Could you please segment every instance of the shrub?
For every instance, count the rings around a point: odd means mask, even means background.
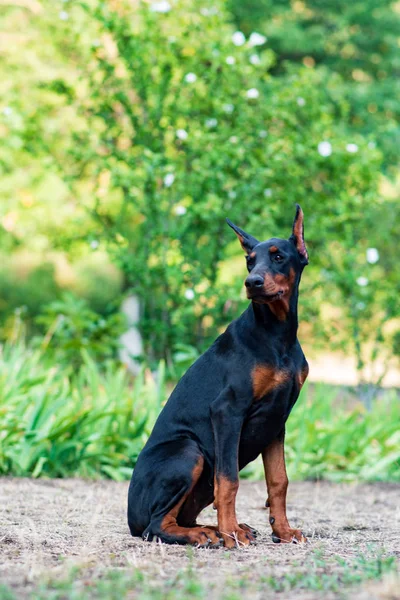
[[[49,303],[43,310],[41,315],[35,321],[47,331],[45,338],[39,338],[35,341],[43,348],[53,361],[60,361],[71,365],[75,368],[82,364],[84,351],[99,363],[111,358],[115,358],[119,343],[119,337],[126,329],[125,317],[120,313],[116,313],[106,316],[98,314],[89,308],[85,301],[70,294],[65,293],[60,300]]]
[[[84,350],[83,363],[78,370],[63,362],[53,364],[42,350],[30,348],[18,343],[2,347],[0,354],[0,475],[64,477],[70,476],[105,477],[120,480],[128,478],[166,398],[165,370],[162,362],[154,376],[144,368],[134,382],[122,366],[110,362],[101,370]],[[400,481],[400,437],[398,429],[400,408],[397,396],[393,391],[375,399],[370,412],[352,398],[338,399],[338,391],[328,386],[318,386],[312,391],[309,386],[295,407],[288,421],[286,451],[289,476],[298,479],[327,479],[337,481],[363,480]],[[263,478],[262,467],[253,462],[242,475]]]
[[[382,210],[376,194],[381,155],[361,135],[349,140],[340,123],[347,115],[348,107],[330,94],[336,79],[327,81],[322,73],[304,69],[293,70],[285,83],[268,73],[274,60],[271,51],[260,52],[225,23],[227,18],[221,2],[209,10],[185,1],[175,4],[169,13],[159,13],[143,2],[133,13],[131,3],[107,4],[95,1],[86,4],[86,17],[78,11],[69,26],[76,32],[78,17],[92,29],[79,27],[80,44],[92,53],[83,76],[89,91],[81,113],[86,118],[86,127],[75,133],[69,166],[84,165],[83,175],[92,183],[93,201],[89,203],[99,233],[144,306],[141,324],[148,357],[168,356],[169,349],[181,344],[198,346],[209,342],[216,329],[237,315],[240,279],[223,288],[219,283],[219,270],[225,258],[239,251],[223,219],[228,215],[261,239],[277,234],[288,235],[295,201],[303,206],[306,216],[306,233],[311,259],[302,298],[305,314],[317,335],[328,338],[338,345],[349,343],[346,328],[338,328],[330,314],[321,325],[320,310],[324,302],[341,306],[341,318],[353,329],[355,305],[362,294],[366,311],[358,309],[357,322],[368,322],[373,311],[378,321],[390,318],[371,308],[376,306],[375,286],[367,296],[355,283],[365,271],[365,249],[379,244],[378,231],[371,227]],[[384,265],[375,268],[376,280],[383,281]],[[379,287],[381,295],[388,293],[389,283]]]

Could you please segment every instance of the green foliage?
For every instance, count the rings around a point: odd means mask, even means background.
[[[316,386],[315,391],[299,401],[295,407],[288,423],[287,447],[287,456],[290,467],[290,474],[293,478],[306,479],[324,478],[333,481],[360,480],[364,481],[381,480],[400,481],[400,433],[398,425],[400,421],[400,404],[397,392],[389,391],[380,397],[376,397],[370,412],[359,402],[349,409],[324,385]]]
[[[28,350],[21,344],[3,347],[0,358],[0,473],[4,474],[58,477],[77,476],[100,478],[108,477],[118,480],[129,478],[133,466],[160,408],[165,392],[163,385],[163,369],[161,364],[158,375],[159,384],[144,370],[131,386],[126,370],[109,364],[102,373],[86,353],[83,367],[77,372],[60,364],[50,366],[40,350]]]
[[[171,355],[178,344],[202,349],[245,305],[240,293],[246,266],[236,261],[241,251],[224,221],[226,215],[258,237],[288,236],[295,201],[303,206],[311,262],[302,283],[301,318],[315,345],[355,352],[359,368],[392,351],[393,321],[399,313],[397,242],[397,224],[400,212],[396,189],[389,200],[382,192],[381,164],[393,162],[393,135],[397,135],[397,84],[390,75],[399,61],[394,50],[397,7],[386,2],[378,8],[365,3],[331,6],[315,2],[227,2],[239,27],[248,35],[254,30],[268,33],[269,42],[255,47],[249,39],[234,43],[234,30],[224,0],[213,3],[178,0],[167,13],[156,12],[148,2],[90,0],[77,3],[44,0],[34,16],[25,5],[5,8],[1,26],[4,33],[23,22],[27,32],[17,53],[6,47],[0,81],[5,106],[0,115],[0,191],[2,195],[0,244],[8,253],[25,246],[30,251],[64,250],[75,258],[87,255],[90,247],[107,250],[124,275],[124,284],[138,294],[142,304],[141,323],[146,357],[153,365],[162,356],[172,365]],[[98,292],[108,281],[99,277],[98,285],[75,286],[97,311],[107,311]],[[377,248],[381,257],[375,265],[366,262],[366,249]],[[318,68],[308,67],[305,58],[314,57]],[[321,151],[320,142],[328,142],[329,155]],[[359,285],[360,277],[369,280],[365,287]],[[300,52],[292,58],[293,44]],[[369,81],[358,80],[361,71]]]
[[[86,30],[80,30],[80,43],[91,55],[84,77],[91,94],[83,108],[87,126],[75,134],[70,159],[71,186],[80,186],[82,170],[76,178],[73,168],[84,164],[84,176],[90,181],[94,200],[88,205],[98,226],[98,237],[105,240],[130,285],[144,304],[141,323],[148,357],[165,356],[178,342],[198,346],[209,342],[216,328],[237,315],[240,279],[227,286],[219,285],[219,267],[231,252],[232,235],[223,221],[227,214],[261,239],[273,234],[288,235],[295,201],[301,203],[306,213],[306,230],[312,265],[307,273],[303,315],[327,338],[340,345],[349,341],[343,329],[330,331],[336,319],[317,320],[323,300],[340,305],[350,327],[358,294],[356,280],[365,269],[365,250],[379,243],[378,232],[367,229],[383,210],[377,197],[380,154],[361,136],[352,137],[357,152],[348,151],[348,138],[341,124],[350,110],[344,101],[331,95],[336,80],[330,79],[328,87],[323,72],[304,69],[293,70],[285,84],[268,72],[274,60],[269,50],[259,56],[251,45],[234,46],[221,2],[212,12],[200,11],[189,2],[180,2],[170,14],[158,14],[143,3],[131,19],[131,8],[122,2],[117,8],[94,1],[87,4],[85,17],[78,11],[70,23],[72,33],[79,18],[96,30],[96,44],[89,44]],[[375,288],[371,287],[370,311],[379,323],[389,318],[387,314],[377,316]],[[384,265],[375,268],[382,296],[388,293],[390,281],[382,286]],[[318,143],[328,140],[333,150],[330,156],[322,156]],[[370,322],[367,312],[357,315],[357,321]],[[351,260],[342,261],[351,250]]]
[[[119,337],[126,329],[125,317],[120,313],[115,313],[108,316],[99,315],[89,308],[85,301],[70,294],[64,294],[61,299],[50,303],[44,307],[42,313],[36,320],[37,324],[42,326],[47,333],[44,339],[38,342],[50,356],[52,360],[61,361],[76,367],[84,361],[84,350],[95,360],[101,363],[107,359],[114,358],[119,345]]]
[[[15,264],[8,264],[4,260],[2,269],[0,269],[0,287],[1,291],[0,306],[0,320],[4,325],[3,335],[7,333],[7,329],[11,326],[12,318],[14,311],[19,308],[23,311],[25,319],[31,319],[41,311],[44,304],[48,303],[58,296],[60,292],[59,287],[55,281],[54,270],[54,266],[49,263],[43,263],[34,268],[26,275],[15,269]]]
[[[338,73],[341,78],[332,94],[349,105],[346,122],[349,132],[368,134],[372,132],[383,151],[387,165],[398,166],[398,149],[400,138],[400,103],[399,98],[400,86],[398,77],[399,59],[398,33],[400,29],[400,6],[390,0],[382,0],[378,5],[374,0],[347,2],[322,2],[318,0],[301,0],[294,2],[287,0],[268,0],[244,2],[240,0],[228,0],[228,7],[238,28],[248,34],[255,30],[266,35],[267,43],[263,46],[273,50],[276,54],[275,72],[285,81],[287,66],[304,64],[324,71],[328,82],[333,74]]]
[[[60,477],[73,476],[108,477],[118,480],[128,478],[137,456],[147,438],[166,398],[164,367],[162,363],[154,379],[146,369],[132,382],[123,368],[109,363],[102,372],[85,352],[83,366],[78,371],[63,363],[53,364],[48,362],[42,351],[28,349],[21,344],[3,346],[0,358],[0,474]],[[369,481],[400,481],[400,434],[398,428],[400,408],[397,396],[389,392],[374,401],[372,410],[368,412],[359,404],[349,408],[341,404],[335,393],[326,386],[321,386],[301,399],[294,409],[287,426],[287,464],[291,478],[303,479],[318,478],[336,481],[360,480]],[[247,469],[247,475],[263,477],[256,465]]]
[[[371,410],[367,410],[361,402],[355,402],[354,397],[349,396],[340,398],[338,390],[322,384],[314,385],[312,392],[308,386],[291,413],[287,425],[285,452],[290,479],[326,479],[332,481],[400,481],[400,433],[398,425],[400,421],[400,403],[397,391],[388,391],[374,399]],[[262,466],[254,464],[246,473],[261,478],[263,473]]]

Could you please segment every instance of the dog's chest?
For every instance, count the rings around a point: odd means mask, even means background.
[[[253,402],[259,402],[270,398],[277,395],[298,395],[303,385],[308,374],[308,366],[306,360],[298,361],[291,357],[286,357],[286,359],[281,361],[277,364],[258,363],[252,370],[251,375],[251,382],[253,398]]]

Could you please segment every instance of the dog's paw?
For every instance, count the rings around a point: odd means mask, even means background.
[[[275,543],[293,543],[297,544],[302,543],[307,543],[307,539],[304,535],[301,530],[289,528],[285,530],[279,531],[274,531],[272,534],[272,541]]]
[[[243,548],[255,542],[255,536],[249,531],[245,530],[240,526],[234,530],[228,532],[220,531],[223,538],[225,547],[229,549],[238,548]]]
[[[240,528],[246,532],[251,534],[254,538],[256,538],[258,534],[258,531],[252,527],[244,523],[240,523],[239,526]]]

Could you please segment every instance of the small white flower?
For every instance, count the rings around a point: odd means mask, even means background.
[[[364,287],[368,285],[369,281],[368,278],[364,277],[365,276],[361,276],[357,278],[356,282],[360,287]]]
[[[264,196],[267,197],[271,197],[272,195],[272,190],[269,188],[268,188],[264,190]]]
[[[233,144],[236,144],[238,141],[238,137],[236,136],[232,136],[229,138],[229,142]]]
[[[193,300],[195,296],[195,294],[193,290],[191,289],[187,289],[184,294],[185,298],[189,300]]]
[[[179,205],[177,205],[174,210],[174,212],[177,216],[181,216],[185,214],[186,214],[187,210],[185,206]]]
[[[259,135],[260,138],[266,138],[268,134],[269,133],[265,130],[261,130],[258,135]]]
[[[213,128],[217,126],[218,122],[216,118],[210,118],[205,121],[205,123],[206,127],[211,128]]]
[[[332,146],[330,142],[326,141],[323,141],[318,144],[318,151],[321,156],[325,157],[329,157],[332,153]]]
[[[256,65],[262,64],[261,63],[260,57],[256,54],[252,54],[249,59],[251,64]]]
[[[266,37],[256,32],[252,32],[250,36],[249,41],[249,45],[252,46],[258,46],[262,45],[267,41]]]
[[[175,178],[174,174],[170,173],[166,174],[163,181],[164,181],[164,185],[167,187],[170,187],[173,183],[175,179]]]
[[[226,62],[228,65],[232,65],[235,64],[236,60],[233,56],[227,56],[226,58]]]
[[[94,250],[98,248],[99,244],[100,243],[96,240],[92,240],[90,243],[90,247]]]
[[[210,8],[202,8],[200,9],[200,13],[204,16],[212,16],[218,14],[218,10],[216,7],[212,7]]]
[[[196,74],[192,73],[187,73],[189,74],[186,74],[185,78],[184,78],[187,83],[194,83],[197,79],[197,78]]]
[[[376,143],[372,141],[368,143],[368,148],[371,149],[375,149],[376,147]]]
[[[238,46],[242,46],[245,42],[246,40],[244,34],[240,31],[236,31],[232,36],[232,41],[234,45]]]
[[[11,107],[7,106],[5,107],[4,107],[2,111],[5,116],[9,116],[11,115],[13,111]]]
[[[68,20],[69,16],[67,12],[65,11],[60,11],[59,16],[60,19],[66,21],[64,20]]]
[[[255,99],[259,97],[259,92],[256,88],[252,88],[248,90],[247,90],[246,94],[249,99]]]
[[[182,129],[178,129],[176,132],[176,134],[177,138],[181,140],[185,140],[188,138],[188,134],[186,130]]]
[[[237,195],[236,191],[232,190],[231,189],[228,193],[228,197],[231,199],[235,199],[237,196]]]
[[[297,101],[298,106],[302,106],[301,107],[305,105],[306,103],[305,99],[303,97],[299,97],[298,96]]]
[[[234,105],[232,104],[224,104],[222,107],[225,112],[228,113],[232,113],[234,110]]]
[[[170,3],[165,0],[164,1],[156,2],[152,4],[151,3],[150,9],[154,12],[162,13],[166,13],[170,11],[171,7]]]
[[[366,258],[368,263],[373,264],[377,263],[379,260],[379,253],[377,249],[375,248],[368,248],[366,252]]]
[[[346,145],[346,150],[350,153],[354,153],[358,152],[358,147],[357,145],[353,143],[350,143]]]

